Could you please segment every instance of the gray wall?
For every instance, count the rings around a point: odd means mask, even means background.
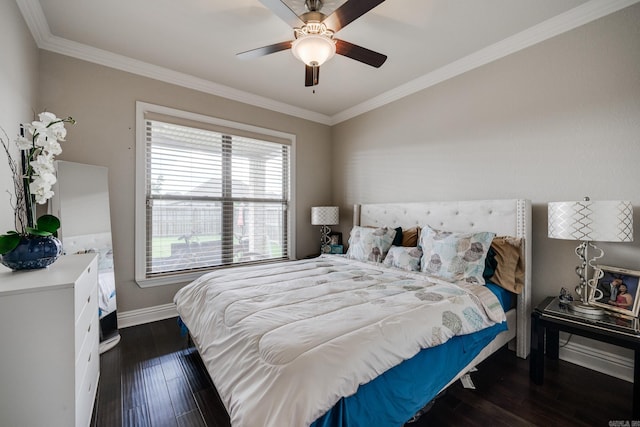
[[[327,171],[331,158],[330,127],[221,98],[49,52],[43,50],[40,55],[40,103],[59,115],[71,115],[78,121],[75,126],[67,126],[68,136],[59,159],[103,166],[109,169],[112,232],[119,312],[123,312],[170,303],[179,285],[170,285],[142,289],[134,282],[134,185],[135,163],[135,101],[142,101],[243,123],[295,134],[297,142],[296,151],[296,204],[297,224],[296,237],[297,253],[300,257],[317,252],[318,228],[310,225],[310,206],[331,202],[331,176]]]
[[[38,50],[18,8],[14,1],[1,1],[0,6],[0,50],[2,57],[0,64],[0,126],[8,135],[12,149],[12,158],[19,159],[18,152],[13,141],[19,132],[19,124],[33,120],[34,110],[36,106],[37,94]],[[13,210],[10,205],[8,191],[13,195],[13,182],[4,150],[0,148],[0,233],[15,228]],[[4,134],[0,131],[1,138],[6,139]]]
[[[116,256],[119,308],[120,312],[169,303],[178,286],[141,289],[133,282],[135,100],[140,100],[296,134],[298,143],[296,184],[298,257],[315,252],[318,230],[308,224],[309,206],[334,202],[342,207],[341,231],[348,233],[352,203],[371,202],[525,197],[534,201],[533,274],[535,302],[575,283],[573,243],[546,238],[546,205],[549,201],[579,199],[587,194],[593,199],[628,199],[640,207],[640,42],[640,5],[636,5],[338,125],[333,128],[44,51],[38,52],[14,2],[0,2],[1,48],[5,55],[0,76],[0,124],[13,137],[19,122],[31,120],[32,115],[45,107],[59,115],[73,115],[79,123],[71,127],[60,159],[109,167],[114,248]],[[634,244],[601,244],[607,252],[604,263],[640,270],[640,236],[637,231]],[[13,228],[13,212],[4,200],[0,205],[0,227]],[[0,193],[10,186],[10,177],[4,156],[0,155]],[[636,207],[636,229],[640,229],[640,218]]]
[[[545,296],[557,294],[561,286],[573,289],[577,281],[573,270],[579,261],[573,252],[577,242],[547,239],[547,205],[548,201],[579,200],[588,195],[594,200],[627,199],[635,206],[636,230],[633,243],[601,244],[606,253],[601,263],[640,270],[640,126],[640,3],[611,15],[333,127],[334,161],[333,202],[343,207],[342,224],[350,219],[350,206],[357,202],[375,202],[509,198],[529,198],[533,204],[533,300],[538,304]]]

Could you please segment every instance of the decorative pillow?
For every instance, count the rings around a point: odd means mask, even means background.
[[[521,293],[524,286],[524,261],[521,256],[521,251],[522,239],[509,236],[501,236],[493,239],[491,244],[491,248],[495,253],[495,258],[497,262],[497,266],[493,275],[489,280],[508,290],[517,294]]]
[[[424,254],[421,260],[421,271],[444,280],[455,282],[463,281],[472,284],[485,285],[483,275],[485,264],[485,259],[495,234],[490,232],[462,233],[437,230],[428,226],[423,228],[419,241]]]
[[[113,269],[113,253],[111,248],[100,248],[99,251],[98,266],[99,270],[108,270]]]
[[[349,242],[349,247],[347,253],[348,258],[364,261],[382,262],[392,244],[396,233],[395,229],[385,227],[381,228],[374,228],[354,226],[350,233]]]
[[[422,250],[418,247],[414,247],[392,246],[384,259],[384,265],[409,271],[420,271],[420,262],[422,255]]]
[[[485,266],[483,276],[485,280],[490,280],[495,273],[497,266],[496,253],[492,246],[490,247],[487,253],[485,260]]]
[[[403,231],[401,227],[396,227],[398,228],[395,228],[396,233],[392,243],[392,246],[402,246],[403,236]]]
[[[418,240],[420,231],[420,227],[414,227],[403,230],[401,246],[410,247],[416,247],[418,244]],[[395,246],[400,246],[399,244]]]

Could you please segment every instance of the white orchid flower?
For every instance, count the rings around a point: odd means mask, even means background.
[[[55,115],[55,114],[48,112],[43,112],[38,115],[40,122],[42,122],[45,127],[49,125],[51,123],[60,120]]]
[[[55,174],[49,172],[45,172],[41,175],[35,176],[29,186],[30,191],[35,197],[37,203],[42,204],[46,202],[50,198],[53,196],[52,186],[57,180]]]
[[[61,153],[62,152],[62,148],[60,144],[55,139],[51,139],[47,138],[48,139],[45,139],[41,146],[42,146],[43,150],[44,151],[49,155],[57,155]]]
[[[36,157],[36,159],[30,162],[30,165],[33,169],[36,175],[41,176],[46,173],[55,174],[55,168],[53,162],[53,156],[49,155],[41,154]]]
[[[47,171],[43,171],[43,173],[39,175],[35,176],[33,182],[36,183],[40,186],[51,186],[56,183],[57,179],[55,173]]]
[[[25,134],[28,133],[32,135],[33,135],[35,131],[35,127],[30,123],[24,123],[20,125],[24,131]]]
[[[48,138],[56,140],[63,141],[67,132],[64,127],[64,123],[60,121],[52,125],[46,129],[46,133]]]
[[[39,204],[44,204],[50,198],[54,195],[52,188],[52,184],[49,183],[47,179],[43,178],[43,176],[37,176],[33,180],[29,185],[30,194],[35,197],[36,202]],[[54,177],[54,183],[55,181],[55,175]]]
[[[35,146],[39,147],[43,147],[47,145],[51,142],[52,138],[50,138],[46,130],[39,132],[35,134],[33,138]],[[54,138],[52,142],[57,142]]]
[[[30,188],[32,196],[34,196],[36,203],[41,204],[45,204],[54,194],[54,193],[49,186],[49,188],[40,187],[34,190],[30,184]]]
[[[21,124],[20,132],[15,141],[16,145],[22,152],[22,161],[28,161],[28,165],[22,164],[13,160],[10,152],[4,140],[0,138],[2,144],[8,156],[9,163],[12,169],[16,200],[21,202],[14,207],[15,222],[20,235],[26,235],[30,234],[29,228],[37,227],[34,203],[43,204],[54,195],[53,186],[57,180],[55,172],[54,157],[63,151],[59,141],[63,141],[67,134],[65,123],[75,124],[73,117],[58,118],[55,114],[48,112],[38,114],[38,120]],[[28,192],[23,191],[23,185],[27,186]],[[23,166],[28,166],[26,171],[22,171]]]
[[[39,121],[32,121],[29,127],[29,132],[33,135],[37,134],[35,133],[41,133],[39,134],[46,132],[47,124],[44,123]]]
[[[27,150],[33,148],[33,144],[31,140],[23,136],[19,136],[15,141],[15,142],[17,146],[20,150]]]

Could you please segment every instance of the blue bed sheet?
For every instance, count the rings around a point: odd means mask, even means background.
[[[465,366],[479,354],[483,348],[501,332],[507,329],[507,324],[504,322],[475,333],[454,337],[444,344],[422,350],[415,356],[390,369],[370,382],[361,386],[355,394],[341,399],[335,406],[313,423],[311,427],[367,427],[376,426],[385,427],[401,426],[430,401]],[[488,286],[498,297],[503,307],[507,310],[511,307],[513,294],[494,284]]]
[[[487,282],[485,286],[491,290],[498,299],[502,307],[505,312],[515,307],[516,299],[517,295],[503,288],[498,285],[491,282]]]

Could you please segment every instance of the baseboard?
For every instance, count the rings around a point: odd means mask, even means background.
[[[580,344],[576,343],[570,341],[566,346],[560,348],[559,357],[562,360],[582,366],[626,381],[633,382],[634,370],[634,362],[633,358],[619,355]]]
[[[162,320],[173,317],[177,317],[178,315],[174,304],[170,303],[170,304],[161,305],[123,312],[118,311],[118,328],[124,328],[152,322]]]

